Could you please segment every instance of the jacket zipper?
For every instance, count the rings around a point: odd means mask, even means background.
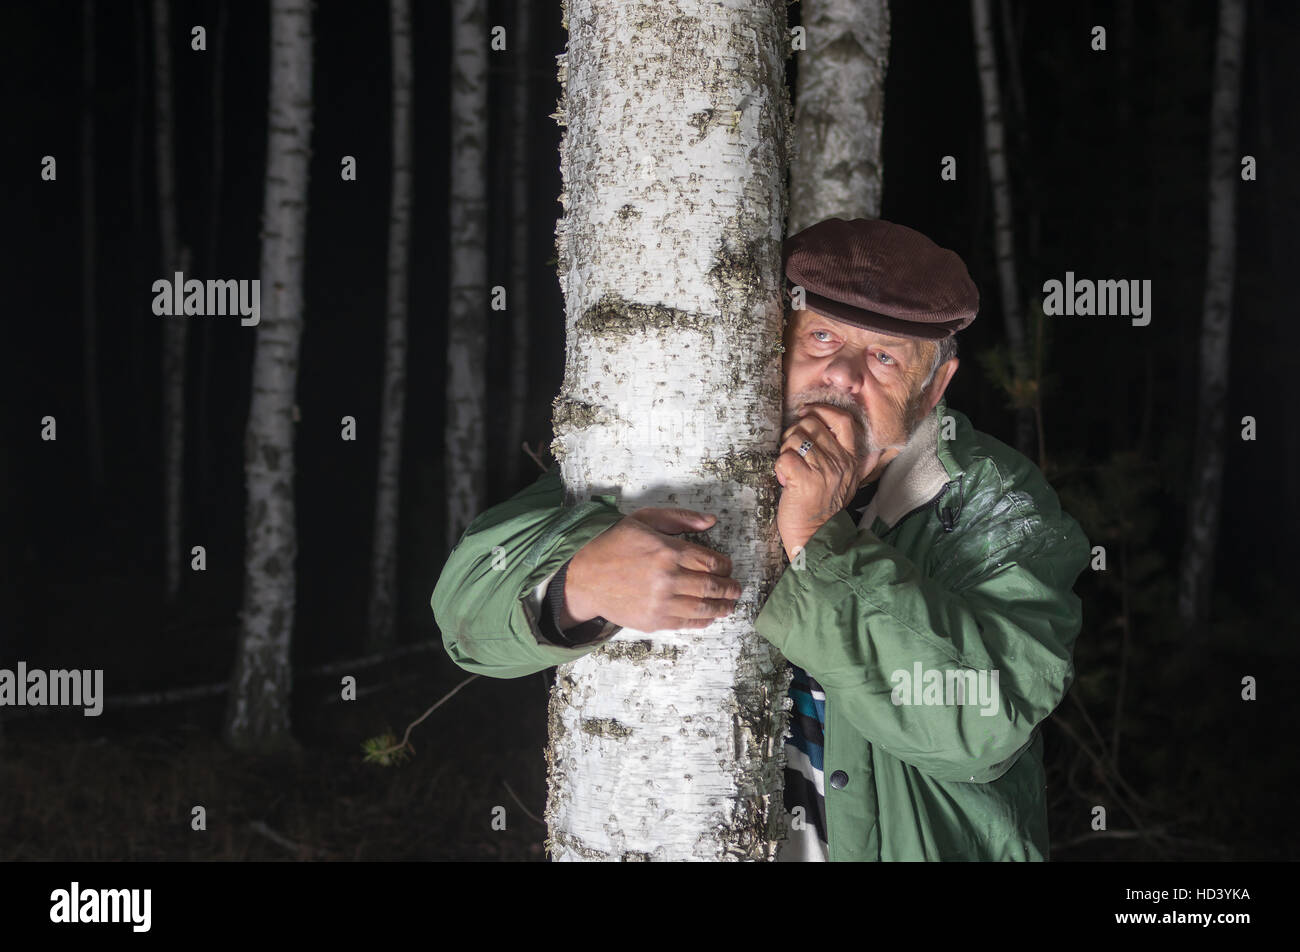
[[[891,527],[887,530],[886,535],[892,535],[902,524],[902,523],[917,513],[929,508],[942,498],[951,484],[950,480],[936,495],[922,504],[905,514]],[[947,532],[952,530],[945,527]]]

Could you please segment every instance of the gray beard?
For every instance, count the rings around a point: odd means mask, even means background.
[[[818,387],[802,391],[794,395],[790,407],[783,416],[783,431],[798,422],[797,411],[803,406],[810,403],[823,403],[846,410],[852,415],[858,451],[855,462],[859,471],[871,455],[882,448],[877,440],[874,430],[862,407],[841,391],[826,387]],[[918,391],[908,401],[904,411],[903,425],[905,433],[904,443],[882,447],[886,450],[895,447],[901,450],[915,432],[921,421],[922,394]]]

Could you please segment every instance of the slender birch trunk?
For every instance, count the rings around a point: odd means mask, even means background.
[[[272,0],[267,164],[260,265],[262,311],[256,330],[251,399],[244,447],[247,487],[245,579],[240,635],[225,722],[226,742],[239,749],[275,750],[294,745],[290,732],[290,645],[294,619],[297,542],[295,525],[293,412],[304,310],[303,275],[312,115],[312,25],[310,0]]]
[[[802,13],[808,48],[800,52],[795,105],[795,144],[791,164],[789,234],[793,234],[827,218],[879,218],[882,199],[883,169],[880,154],[884,112],[884,85],[889,55],[890,21],[888,0],[803,0]]]
[[[1026,128],[1028,119],[1026,102],[1019,57],[1019,32],[1011,17],[1012,0],[1002,0],[999,4],[999,20],[1007,66],[1006,73],[1006,84],[1009,94],[1008,99],[1012,104],[1010,124],[1014,124],[1018,139],[1027,140]],[[1121,22],[1125,17],[1124,8],[1128,6],[1128,13],[1131,18],[1131,4],[1121,0],[1119,18]],[[1127,99],[1118,104],[1121,108],[1127,106]]]
[[[184,377],[188,319],[183,315],[163,317],[163,411],[164,553],[166,595],[169,600],[175,598],[180,584],[184,438]],[[178,270],[182,271],[177,210],[175,191],[173,89],[171,64],[170,9],[167,0],[154,0],[156,178],[158,191],[163,276],[170,281]]]
[[[367,649],[380,651],[395,644],[396,625],[398,521],[406,370],[408,258],[411,223],[412,161],[412,49],[409,0],[390,0],[392,75],[392,176],[388,246],[388,301],[376,503]]]
[[[97,503],[101,500],[104,488],[104,456],[98,380],[98,357],[96,301],[95,178],[94,98],[95,94],[95,20],[92,0],[83,0],[82,39],[83,46],[81,142],[82,239],[83,382],[90,478],[93,499]]]
[[[453,0],[453,77],[451,103],[452,143],[450,197],[451,260],[444,461],[446,465],[447,545],[452,548],[483,505],[486,470],[486,365],[488,305],[487,294],[487,216],[486,181],[488,43],[485,0]]]
[[[1017,376],[1024,377],[1028,371],[1024,317],[1017,280],[1014,245],[1014,225],[1006,162],[999,79],[989,0],[971,0],[977,63],[983,104],[985,146],[995,216],[995,249],[1006,336]],[[1034,457],[1034,421],[1032,411],[1020,408],[1016,413],[1016,446],[1026,456]]]
[[[753,622],[783,567],[774,511],[780,493],[772,469],[780,437],[781,256],[790,111],[784,76],[787,42],[785,0],[756,0],[728,5],[699,0],[568,0],[564,14],[570,42],[560,61],[564,217],[557,224],[557,249],[566,307],[566,370],[555,404],[553,452],[560,464],[568,502],[612,492],[625,513],[647,506],[676,506],[715,513],[718,523],[694,539],[729,555],[745,592],[733,613],[706,629],[648,633],[623,630],[609,645],[558,669],[549,713],[547,847],[555,860],[771,860],[785,828],[780,794],[788,669],[782,656],[754,631]]]
[[[1235,274],[1236,190],[1239,182],[1238,125],[1245,11],[1242,0],[1220,0],[1218,36],[1210,117],[1208,251],[1198,373],[1197,424],[1188,510],[1187,537],[1182,556],[1178,604],[1180,621],[1196,641],[1207,642],[1220,514],[1226,439],[1231,438],[1226,419],[1232,305]]]
[[[511,334],[510,407],[507,428],[506,473],[509,487],[519,486],[521,466],[526,457],[522,448],[529,406],[530,335],[529,330],[530,305],[527,284],[528,275],[529,149],[529,88],[531,84],[529,46],[532,42],[530,0],[516,0],[516,16],[513,38],[512,55],[515,68],[513,87],[514,120],[511,187],[512,242],[510,294],[508,300]]]

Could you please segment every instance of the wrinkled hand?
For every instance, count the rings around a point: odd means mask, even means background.
[[[729,556],[673,536],[686,531],[704,531],[716,522],[715,516],[684,509],[647,507],[632,513],[583,546],[574,556],[565,580],[565,607],[575,621],[585,621],[598,615],[615,624],[641,632],[701,628],[730,613],[742,592],[741,584],[730,577],[733,567]]]
[[[875,468],[883,454],[883,449],[876,449],[858,466],[856,441],[859,437],[854,417],[849,411],[817,402],[800,408],[798,422],[784,432],[780,453],[775,464],[776,475],[783,489],[778,507],[777,526],[787,553],[793,561],[795,549],[803,546],[823,525],[852,499],[861,481]],[[804,457],[799,454],[798,449],[805,439],[814,444]]]

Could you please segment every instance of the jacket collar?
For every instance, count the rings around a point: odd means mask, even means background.
[[[859,528],[870,529],[878,517],[890,530],[904,516],[938,496],[949,482],[960,475],[960,470],[941,437],[941,421],[947,412],[945,400],[941,399],[934,409],[918,426],[902,451],[884,469],[878,481],[879,485],[859,522]]]

